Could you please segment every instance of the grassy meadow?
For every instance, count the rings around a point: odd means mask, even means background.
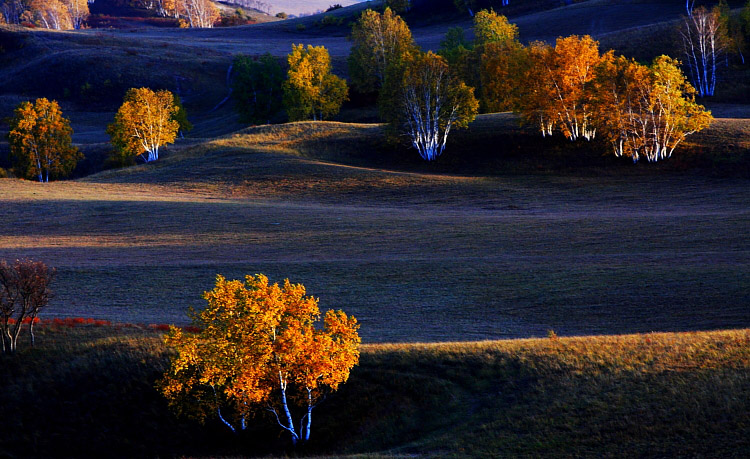
[[[550,328],[562,335],[577,335],[750,327],[748,245],[750,185],[743,179],[721,179],[661,173],[595,176],[601,164],[584,175],[508,175],[486,176],[447,174],[416,163],[400,171],[386,168],[395,158],[364,146],[375,141],[379,127],[335,123],[298,123],[281,126],[252,128],[202,144],[181,147],[156,164],[103,173],[79,181],[44,184],[5,178],[0,183],[0,197],[5,216],[0,222],[0,258],[33,257],[60,269],[55,288],[57,299],[46,313],[56,316],[83,316],[138,323],[185,323],[187,306],[202,306],[201,292],[211,288],[216,273],[235,278],[261,272],[278,282],[286,278],[305,284],[324,308],[342,308],[361,320],[365,342],[401,342],[494,339],[545,335]],[[355,152],[347,165],[336,161],[345,151]]]

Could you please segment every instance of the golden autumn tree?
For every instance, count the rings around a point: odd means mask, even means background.
[[[521,76],[526,69],[527,62],[523,47],[518,40],[518,29],[516,25],[509,22],[505,16],[499,15],[493,11],[482,10],[475,15],[473,28],[475,36],[475,44],[474,49],[475,57],[474,72],[479,74],[473,78],[478,85],[483,111],[495,112],[509,110],[514,107],[520,85]]]
[[[621,56],[616,58],[610,53],[606,53],[602,62],[596,69],[595,92],[596,119],[604,135],[611,142],[616,156],[628,156],[636,163],[642,155],[650,163],[670,157],[677,146],[689,135],[708,127],[713,118],[705,108],[694,101],[695,91],[679,68],[679,62],[666,56],[657,57],[650,66],[645,66]]]
[[[246,419],[255,409],[268,410],[280,427],[289,433],[293,444],[304,443],[310,439],[312,410],[325,394],[334,391],[348,379],[351,370],[358,362],[360,341],[357,321],[343,312],[330,310],[325,313],[323,327],[315,327],[321,316],[317,300],[306,295],[304,286],[285,281],[283,285],[269,284],[267,276],[246,276],[245,281],[229,280],[217,275],[215,288],[204,294],[208,306],[201,312],[191,311],[193,325],[202,330],[196,334],[189,334],[176,327],[171,327],[165,342],[173,351],[170,368],[158,385],[172,407],[182,414],[191,414],[203,421],[209,416],[215,416],[234,432],[246,428]],[[295,412],[299,418],[295,423]]]
[[[27,101],[20,104],[16,109],[10,124],[9,140],[11,157],[15,168],[22,175],[30,179],[36,178],[41,182],[47,182],[52,178],[64,177],[70,174],[83,156],[77,148],[72,145],[71,136],[73,132],[69,120],[63,117],[61,109],[56,101],[50,101],[45,98],[41,98],[32,103]]]
[[[308,45],[306,49],[301,45],[292,45],[292,51],[287,58],[289,66],[286,80],[283,85],[283,102],[291,122],[309,119],[322,120],[338,113],[343,103],[348,97],[348,88],[345,80],[331,73],[331,60],[328,52],[325,47]]]
[[[220,11],[211,0],[174,0],[174,6],[176,11],[179,16],[184,17],[191,28],[212,28],[213,26],[220,17]]]
[[[116,114],[114,122],[108,126],[107,132],[111,137],[112,144],[120,151],[131,155],[142,156],[147,163],[158,159],[160,147],[174,142],[179,129],[179,123],[176,119],[178,115],[179,109],[171,92],[166,90],[154,91],[148,88],[132,88],[127,92],[123,103]]]
[[[514,24],[510,23],[504,15],[499,15],[493,10],[481,10],[473,17],[473,29],[475,37],[474,42],[476,46],[482,46],[491,43],[509,43],[517,40],[518,36],[518,27]]]
[[[589,36],[580,37],[576,35],[558,39],[554,48],[542,43],[532,43],[527,52],[526,72],[523,76],[524,85],[520,95],[519,108],[522,117],[525,121],[539,124],[543,135],[551,135],[555,127],[571,140],[576,140],[582,137],[588,140],[594,139],[596,132],[596,124],[593,119],[593,109],[591,89],[595,75],[595,69],[601,60],[597,42]]]
[[[67,7],[64,2],[57,0],[31,0],[29,3],[29,12],[34,20],[44,28],[58,30],[65,30],[73,28],[73,24]]]
[[[72,27],[77,30],[81,29],[85,21],[89,15],[89,0],[64,0],[63,3],[67,9]]]
[[[365,11],[354,25],[349,39],[353,43],[348,61],[349,73],[353,87],[360,92],[375,92],[384,86],[388,67],[404,59],[416,50],[416,46],[409,28],[405,21],[389,7],[382,14],[369,9]]]

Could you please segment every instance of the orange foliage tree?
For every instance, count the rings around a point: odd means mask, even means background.
[[[28,322],[32,347],[34,344],[34,338],[33,325],[41,309],[47,305],[51,296],[49,286],[55,274],[54,268],[49,268],[45,263],[28,260],[18,260],[12,265],[3,260],[0,264],[0,330],[2,334],[2,347],[3,353],[14,353],[17,348],[17,342],[23,323]]]
[[[571,141],[582,137],[590,141],[596,134],[595,122],[592,118],[593,112],[591,87],[595,76],[594,70],[601,60],[597,42],[589,36],[580,37],[576,35],[558,39],[554,48],[542,43],[533,43],[527,50],[528,55],[527,73],[523,75],[524,87],[521,93],[519,104],[521,115],[527,122],[539,123],[543,135],[551,135],[556,127]]]
[[[177,119],[179,108],[175,102],[173,94],[168,90],[153,91],[147,88],[133,88],[127,92],[123,103],[116,114],[114,123],[108,126],[107,131],[114,146],[122,152],[138,156],[148,154],[143,158],[147,163],[158,159],[160,147],[174,142],[179,129],[179,123]]]
[[[41,182],[48,182],[51,178],[67,176],[74,169],[78,161],[83,157],[79,150],[71,144],[72,129],[68,120],[62,116],[62,112],[56,101],[50,101],[45,98],[41,98],[32,103],[27,101],[22,103],[16,108],[14,117],[11,121],[9,135],[11,156],[16,169],[28,178],[36,178]]]
[[[74,28],[67,8],[65,4],[58,0],[31,0],[29,3],[29,9],[27,12],[27,18],[33,20],[46,29],[64,30]]]
[[[621,56],[616,58],[609,52],[596,70],[595,94],[596,118],[605,136],[612,143],[616,156],[630,156],[635,163],[642,155],[651,163],[670,157],[677,146],[684,140],[686,136],[708,127],[713,118],[708,110],[694,101],[695,90],[687,81],[677,61],[666,56],[660,56],[648,67]]]
[[[246,276],[244,282],[217,276],[215,288],[203,295],[208,304],[202,312],[191,311],[193,325],[202,330],[196,334],[190,334],[171,326],[165,342],[174,352],[170,368],[159,383],[160,390],[179,413],[192,415],[203,421],[210,415],[215,415],[234,432],[246,428],[246,420],[253,410],[262,407],[271,413],[280,427],[289,432],[293,444],[304,443],[310,438],[312,410],[326,393],[334,391],[348,379],[351,369],[358,363],[360,338],[356,319],[340,311],[326,311],[323,328],[315,328],[320,316],[317,299],[306,295],[304,286],[285,281],[283,286],[269,284],[267,276]],[[298,423],[294,422],[294,412],[302,413]]]

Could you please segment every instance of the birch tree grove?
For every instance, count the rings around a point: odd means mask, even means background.
[[[467,127],[470,122],[474,120],[478,110],[478,103],[471,88],[452,76],[447,62],[440,56],[430,52],[419,54],[405,66],[401,87],[400,105],[392,122],[397,130],[406,134],[423,159],[430,161],[435,159],[444,151],[449,133],[453,127]]]
[[[132,89],[128,91],[122,104],[115,116],[115,121],[107,127],[107,131],[114,146],[121,150],[137,156],[142,156],[147,163],[158,159],[160,147],[174,142],[179,129],[179,123],[176,119],[179,109],[175,103],[173,94],[165,90],[155,92],[147,88]]]
[[[306,295],[304,286],[285,281],[283,285],[269,284],[267,276],[246,276],[244,281],[226,279],[218,275],[214,290],[203,294],[208,304],[202,312],[191,312],[194,326],[202,330],[196,334],[186,333],[172,326],[165,341],[174,351],[170,367],[159,384],[160,389],[177,413],[194,416],[203,421],[214,416],[234,433],[246,429],[248,416],[259,410],[269,413],[272,421],[289,434],[293,445],[307,442],[311,437],[312,411],[325,397],[347,381],[351,370],[359,361],[359,341],[357,320],[341,311],[326,311],[323,327],[315,327],[321,316],[317,300]]]
[[[197,28],[212,28],[214,24],[219,18],[219,11],[213,3],[209,0],[175,0],[176,9],[177,13],[186,19],[190,27]]]
[[[65,0],[65,4],[69,15],[72,27],[77,30],[81,29],[85,20],[89,17],[89,11],[88,0]]]
[[[648,67],[622,57],[616,58],[609,52],[597,70],[596,89],[597,121],[602,126],[604,134],[611,142],[616,156],[630,156],[636,163],[641,156],[651,163],[670,157],[677,146],[689,135],[707,127],[712,119],[710,112],[694,101],[694,90],[680,70],[677,61],[666,56],[659,57]]]
[[[525,88],[521,90],[520,112],[525,120],[539,125],[543,136],[551,135],[554,128],[559,129],[571,142],[583,137],[588,141],[596,136],[596,124],[593,119],[592,107],[589,88],[593,81],[595,68],[601,60],[598,48],[598,43],[589,36],[572,36],[558,39],[554,48],[542,43],[534,43],[528,50],[528,59],[527,72],[523,77]]]
[[[728,41],[726,26],[720,17],[720,12],[717,7],[710,11],[703,7],[692,10],[691,14],[684,18],[680,33],[682,40],[683,52],[691,81],[700,97],[713,96],[717,80],[717,67],[726,49]]]

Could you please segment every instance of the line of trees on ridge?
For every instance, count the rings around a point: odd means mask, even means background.
[[[94,3],[88,0],[0,0],[0,23],[33,25],[48,29],[60,30],[81,29],[90,15],[89,3]],[[212,28],[220,18],[220,11],[211,0],[111,0],[116,4],[120,4],[124,6],[133,5],[155,12],[158,16],[178,19],[181,27]]]

